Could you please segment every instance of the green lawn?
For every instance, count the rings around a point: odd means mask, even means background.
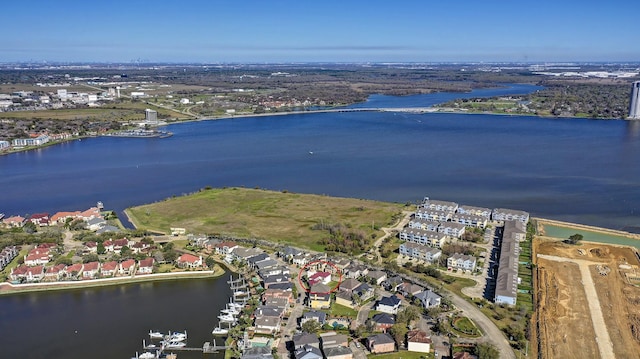
[[[358,311],[354,309],[334,303],[331,305],[331,309],[327,312],[329,313],[331,317],[346,317],[354,319],[357,317]]]
[[[127,209],[127,214],[137,228],[168,233],[171,227],[181,227],[192,233],[202,233],[242,238],[257,238],[304,247],[318,251],[324,251],[324,245],[320,242],[328,236],[328,232],[324,230],[313,230],[312,227],[322,224],[341,224],[351,230],[361,232],[368,238],[383,234],[371,226],[374,222],[376,227],[391,225],[400,214],[404,206],[399,204],[349,198],[341,198],[255,189],[231,188],[223,189],[205,189],[190,195],[172,198],[155,203]]]
[[[382,354],[371,354],[367,355],[367,358],[384,359],[430,359],[434,358],[434,353],[423,353],[404,351],[397,351],[392,353]]]

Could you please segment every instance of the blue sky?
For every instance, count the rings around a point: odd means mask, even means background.
[[[8,1],[0,6],[0,62],[29,61],[127,62],[138,59],[156,62],[410,62],[435,62],[506,61],[510,62],[571,61],[640,61],[640,51],[637,0],[597,2],[591,0],[521,1],[464,0],[456,1],[379,1],[233,0],[223,1],[209,0],[155,1],[31,0],[26,2]]]

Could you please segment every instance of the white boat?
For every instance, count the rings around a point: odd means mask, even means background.
[[[171,332],[166,341],[170,342],[171,341],[179,341],[177,342],[185,341],[187,338],[187,334],[186,330],[183,332]]]
[[[243,309],[244,308],[244,304],[233,302],[232,301],[228,304],[229,308],[235,309],[239,311]]]
[[[150,330],[149,333],[149,337],[152,339],[163,339],[165,336],[166,335],[162,333],[157,331],[153,332],[155,331]]]
[[[141,359],[154,359],[158,358],[158,357],[157,353],[147,352],[143,352],[145,353],[140,354],[138,358]]]
[[[234,323],[236,322],[236,318],[234,316],[227,314],[222,314],[218,316],[218,319],[222,322],[227,322]]]
[[[222,313],[230,315],[236,316],[240,314],[240,310],[234,307],[227,306],[227,308],[226,309],[222,309],[221,312]]]
[[[224,335],[228,334],[228,329],[224,329],[219,326],[215,328],[214,329],[212,332],[213,335]]]
[[[181,341],[169,341],[163,343],[165,349],[169,349],[182,348],[186,346],[186,343],[185,343]]]

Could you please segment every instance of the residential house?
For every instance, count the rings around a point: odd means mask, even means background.
[[[456,253],[447,259],[447,266],[449,270],[457,269],[471,271],[475,270],[476,266],[476,259],[474,256],[461,254],[460,253]]]
[[[202,256],[197,256],[187,253],[183,253],[176,261],[176,265],[180,268],[185,268],[192,269],[202,267],[203,263],[203,261]]]
[[[295,359],[322,359],[324,358],[322,353],[320,349],[310,345],[306,345],[302,347],[295,350],[294,355]]]
[[[100,211],[97,207],[92,207],[88,209],[80,213],[80,214],[76,217],[81,219],[86,222],[91,220],[95,218],[100,218],[102,217]]]
[[[326,323],[326,319],[327,315],[326,313],[322,311],[312,310],[313,311],[305,312],[303,315],[300,320],[300,325],[302,325],[306,322],[312,320],[316,320],[320,325],[324,325]]]
[[[367,269],[364,265],[354,264],[356,263],[352,263],[347,267],[345,268],[344,275],[345,278],[358,278],[367,274],[368,274],[368,267]]]
[[[403,278],[399,276],[395,276],[390,278],[383,282],[382,286],[383,286],[385,290],[392,292],[396,292],[400,286],[403,282]]]
[[[370,320],[374,327],[374,330],[380,332],[385,332],[395,324],[395,319],[393,315],[386,313],[376,313]]]
[[[85,263],[82,272],[82,278],[85,279],[95,279],[97,276],[100,269],[100,263],[96,261],[97,262],[93,262]]]
[[[278,265],[280,266],[276,266],[262,269],[258,271],[258,275],[263,279],[270,276],[279,275],[289,276],[290,275],[290,271],[289,267]]]
[[[36,225],[41,227],[44,226],[48,226],[50,221],[49,213],[38,213],[30,216],[28,220]]]
[[[273,285],[279,283],[289,283],[290,281],[289,277],[284,275],[275,275],[264,278],[263,283],[264,288],[267,289],[271,287]]]
[[[51,224],[59,224],[64,225],[69,218],[74,219],[82,212],[78,211],[74,211],[72,212],[58,212],[51,216],[50,221]]]
[[[321,283],[326,285],[330,283],[331,281],[331,273],[329,272],[316,272],[308,278],[309,284],[311,287],[315,284]]]
[[[110,261],[110,262],[105,263],[102,265],[101,272],[101,276],[106,277],[111,277],[115,275],[117,271],[118,267],[118,262],[114,261]]]
[[[4,269],[19,253],[19,252],[16,246],[8,246],[3,249],[0,253],[0,270]]]
[[[266,300],[265,301],[264,299],[263,304],[267,306],[271,306],[275,307],[280,308],[284,311],[289,307],[290,303],[288,299],[286,298],[271,298]]]
[[[365,277],[369,280],[374,284],[380,286],[382,282],[386,280],[387,278],[387,273],[383,271],[379,270],[372,270],[367,273]]]
[[[265,334],[275,334],[280,331],[281,319],[280,317],[266,316],[256,317],[254,324],[256,333]]]
[[[82,275],[84,267],[85,266],[81,263],[77,263],[69,266],[65,268],[65,276],[67,279],[71,279],[73,280],[78,279],[80,275]]]
[[[293,304],[294,302],[292,291],[283,290],[279,289],[268,288],[263,292],[262,297],[262,299],[265,303],[270,300],[272,299],[281,298],[285,299],[290,303],[288,304]]]
[[[23,226],[25,222],[25,218],[20,216],[13,216],[3,219],[3,223],[5,227],[16,228],[21,227]]]
[[[94,241],[89,241],[85,243],[83,247],[84,251],[91,253],[97,253],[97,243]],[[103,245],[108,242],[112,242],[110,241],[107,241],[103,242]],[[105,245],[105,249],[107,248]]]
[[[246,261],[249,266],[250,267],[255,269],[256,267],[256,263],[263,260],[268,259],[270,258],[268,254],[263,252],[254,255],[246,258]]]
[[[423,287],[409,282],[403,282],[397,291],[405,297],[415,296],[417,294],[425,290],[424,289]]]
[[[460,205],[457,210],[457,213],[475,215],[485,217],[485,218],[490,219],[492,211],[491,209],[482,207],[477,207],[465,205]]]
[[[59,264],[48,268],[46,268],[45,275],[45,279],[52,281],[59,281],[63,279],[65,274],[65,270],[67,266],[64,264]]]
[[[151,244],[146,242],[140,241],[136,241],[138,242],[134,242],[132,246],[130,247],[133,253],[136,254],[146,252],[151,248]]]
[[[378,334],[372,335],[366,338],[366,344],[369,351],[374,354],[387,353],[395,351],[395,342],[393,338],[389,334],[385,333]]]
[[[432,307],[436,307],[440,306],[442,298],[441,296],[430,290],[426,290],[421,292],[414,295],[414,298],[418,299],[421,303],[425,309],[431,308]]]
[[[426,353],[430,352],[432,342],[430,336],[425,332],[417,329],[407,332],[407,343],[408,351]]]
[[[340,291],[344,291],[349,293],[353,293],[357,287],[358,287],[363,284],[355,278],[349,278],[344,280],[344,281],[340,283],[339,288]]]
[[[436,248],[416,243],[410,242],[405,242],[400,245],[399,249],[399,253],[408,257],[429,263],[432,263],[438,260],[442,256],[442,251]]]
[[[524,211],[509,209],[499,208],[495,208],[492,213],[492,220],[497,221],[503,221],[516,220],[526,224],[529,219],[529,213]]]
[[[224,255],[225,256],[231,254],[231,253],[234,249],[238,248],[238,244],[234,242],[229,241],[225,241],[225,242],[218,243],[214,245],[215,251],[218,254]]]
[[[268,270],[266,269],[277,267],[279,263],[275,260],[271,258],[268,258],[263,260],[259,261],[254,264],[254,268],[259,271],[264,270]]]
[[[43,265],[32,266],[20,265],[13,269],[8,277],[13,281],[39,282],[44,278],[45,274]]]
[[[397,314],[401,303],[400,299],[397,296],[393,295],[391,296],[387,296],[380,299],[377,304],[376,309],[381,312],[391,314]]]
[[[416,229],[429,230],[427,231],[437,232],[440,225],[440,222],[421,219],[419,218],[414,218],[409,221],[407,226],[410,228]]]
[[[422,208],[418,208],[414,215],[418,219],[440,222],[445,222],[450,220],[453,213],[454,212],[439,210]]]
[[[107,221],[100,217],[96,218],[94,218],[87,221],[87,229],[92,231],[96,231],[106,226],[107,225]]]
[[[291,291],[293,290],[293,286],[291,282],[282,282],[280,283],[270,284],[269,289],[278,289],[282,290]]]
[[[103,227],[98,229],[98,230],[94,233],[99,234],[110,232],[113,233],[117,233],[121,232],[121,229],[115,226],[107,224]]]
[[[366,283],[363,283],[355,289],[353,293],[354,294],[354,298],[359,305],[361,301],[362,302],[366,301],[371,298],[375,295],[375,288]]]
[[[150,274],[153,272],[154,260],[153,258],[145,258],[147,259],[140,260],[138,264],[138,269],[137,273],[140,274]]]
[[[260,254],[264,252],[260,249],[256,248],[247,248],[239,246],[238,247],[232,250],[231,253],[232,260],[236,260],[238,261],[245,262],[250,258]]]
[[[442,222],[438,227],[438,231],[452,237],[459,238],[465,233],[466,224],[460,223],[456,223],[452,218],[452,222]],[[456,214],[452,215],[455,216]]]
[[[339,347],[335,347],[323,348],[324,354],[326,359],[353,359],[353,354],[352,350],[348,347],[338,346]]]
[[[331,289],[327,286],[321,283],[317,283],[311,287],[309,294],[309,304],[312,309],[323,309],[330,308],[331,304]]]
[[[446,235],[443,233],[418,229],[408,228],[404,228],[399,234],[399,238],[403,240],[429,246],[431,247],[440,248],[446,241]]]
[[[343,334],[338,334],[332,331],[320,334],[320,339],[323,350],[334,347],[348,347],[348,337]]]
[[[54,255],[48,247],[43,248],[38,246],[28,252],[28,253],[24,258],[24,264],[28,266],[32,266],[43,265],[47,264],[51,259]]]
[[[294,348],[298,349],[307,346],[311,346],[320,349],[320,342],[318,336],[315,334],[303,332],[298,334],[294,334],[293,339]]]
[[[116,253],[121,253],[121,250],[125,247],[131,248],[131,246],[135,243],[132,241],[127,240],[129,239],[124,238],[112,241],[112,251]],[[105,248],[107,248],[106,245]]]
[[[456,202],[437,200],[433,200],[428,197],[425,197],[419,207],[422,208],[436,210],[451,212],[455,212],[459,206]]]
[[[495,303],[500,304],[515,305],[517,298],[518,274],[519,257],[520,251],[519,241],[526,237],[526,227],[521,221],[505,221],[502,241],[500,249],[500,254],[496,279],[496,286],[494,300]]]
[[[302,267],[311,262],[311,256],[305,253],[300,253],[293,256],[292,256],[291,260],[293,264],[299,266],[297,267]]]
[[[336,292],[335,299],[336,304],[337,304],[351,308],[355,308],[356,307],[356,303],[353,299],[353,294],[345,291],[339,290],[341,291]]]
[[[134,274],[135,270],[135,260],[131,259],[129,259],[119,263],[118,273],[122,275],[130,275]]]
[[[485,228],[488,223],[488,218],[479,215],[469,214],[456,213],[452,215],[451,220],[454,223],[462,224],[462,225],[481,228]]]
[[[267,346],[259,346],[248,348],[244,350],[240,359],[272,359],[274,358],[271,352],[271,348]]]

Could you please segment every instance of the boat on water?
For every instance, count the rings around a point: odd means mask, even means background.
[[[212,332],[213,335],[224,335],[228,334],[228,329],[224,329],[219,326],[215,328],[214,329]]]
[[[174,341],[176,341],[181,342],[186,340],[187,338],[187,334],[186,330],[183,332],[169,332],[169,336],[165,336],[165,341],[169,342]]]
[[[149,337],[152,339],[164,339],[166,335],[158,331],[154,331],[150,330],[149,333]]]
[[[183,341],[170,341],[166,342],[163,342],[163,345],[165,349],[171,349],[182,348],[186,346],[186,342],[185,344]]]
[[[238,308],[227,305],[227,308],[221,310],[221,313],[225,313],[224,314],[236,316],[240,314],[240,310]]]
[[[141,354],[140,353],[139,359],[155,359],[159,357],[158,353],[149,352],[145,352]]]
[[[218,316],[218,318],[221,322],[234,323],[236,322],[236,318],[234,316],[226,314],[222,314]]]

